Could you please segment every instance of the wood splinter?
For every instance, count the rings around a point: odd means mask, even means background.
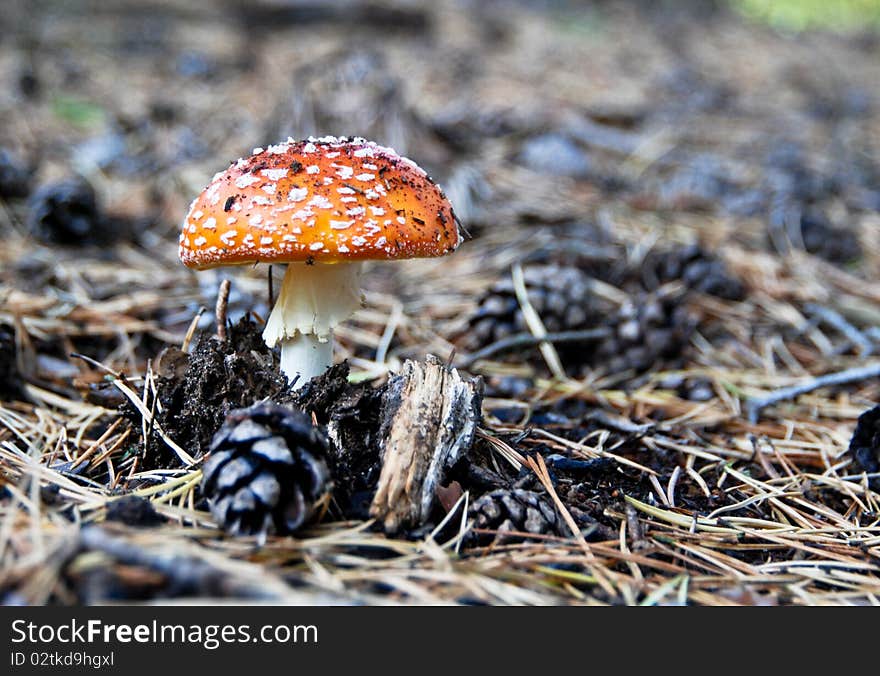
[[[383,408],[382,465],[377,490],[369,513],[383,524],[386,532],[392,533],[403,527],[419,525],[428,520],[435,498],[436,490],[443,480],[446,471],[471,447],[480,418],[483,384],[480,378],[466,379],[435,356],[429,355],[425,362],[406,361],[399,375],[393,376],[389,382]]]

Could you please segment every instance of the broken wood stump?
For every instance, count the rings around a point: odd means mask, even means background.
[[[371,515],[382,523],[386,531],[392,533],[403,527],[410,527],[424,523],[428,518],[435,499],[436,489],[442,482],[446,471],[471,447],[481,415],[483,382],[481,378],[467,379],[433,355],[428,355],[425,362],[406,360],[400,374],[390,377],[384,397],[382,435],[382,467],[376,492],[370,508]]]

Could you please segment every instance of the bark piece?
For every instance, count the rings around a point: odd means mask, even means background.
[[[465,379],[456,369],[448,367],[436,357],[429,355],[425,362],[406,361],[400,374],[390,378],[385,396],[383,430],[382,467],[376,493],[371,506],[371,515],[381,521],[387,533],[424,523],[429,516],[435,497],[435,492],[445,473],[471,447],[480,417],[483,384],[481,378]]]

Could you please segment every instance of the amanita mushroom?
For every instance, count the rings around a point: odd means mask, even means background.
[[[462,240],[452,208],[441,189],[413,162],[392,150],[360,138],[322,137],[257,148],[251,157],[236,161],[225,171],[218,173],[191,206],[180,236],[179,257],[186,266],[198,269],[259,262],[288,264],[278,298],[262,334],[269,347],[281,342],[281,369],[297,388],[332,365],[333,329],[360,307],[359,275],[362,261],[372,259],[398,259],[441,256],[454,251]]]

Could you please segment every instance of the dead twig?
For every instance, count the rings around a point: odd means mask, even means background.
[[[801,384],[779,389],[764,397],[750,399],[747,404],[747,416],[750,423],[755,424],[758,420],[763,409],[779,402],[789,400],[823,387],[847,384],[861,381],[880,376],[880,362],[865,366],[857,367],[838,372],[815,377]]]
[[[841,333],[857,350],[861,356],[866,357],[872,354],[874,346],[870,338],[844,318],[840,313],[832,309],[813,303],[808,303],[804,308],[819,320],[824,322]]]
[[[215,311],[217,337],[224,343],[227,339],[227,315],[228,301],[231,284],[228,279],[223,279],[220,284],[218,294]]]

